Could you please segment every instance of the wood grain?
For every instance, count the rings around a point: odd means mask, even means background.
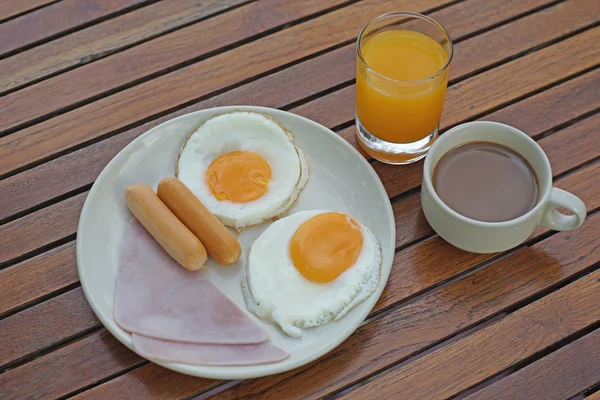
[[[37,257],[4,270],[0,270],[0,282],[6,282],[5,289],[0,294],[0,313],[40,297],[77,281],[72,243],[65,249],[52,250]],[[599,120],[600,114],[596,114],[538,141],[548,155],[555,175],[559,175],[598,156],[599,139],[595,132]],[[31,251],[40,246],[62,238],[58,236],[48,236],[45,226],[71,221],[62,233],[67,235],[75,232],[81,205],[74,207],[62,203],[58,205],[29,218],[25,217],[21,220],[21,224],[14,224],[12,232],[21,232],[32,220],[40,222],[41,226],[36,225],[24,231],[23,237],[18,235],[13,242],[22,244],[13,255],[21,251]],[[420,194],[416,193],[393,204],[393,210],[396,222],[396,246],[401,247],[433,233],[422,213],[420,205]],[[586,179],[594,173],[594,169],[589,173],[585,170],[565,179],[565,184],[561,179],[556,184],[571,191],[579,176]],[[600,195],[587,191],[575,186],[576,193],[585,195],[584,199],[592,199],[588,209],[594,209],[596,203],[593,199]],[[570,116],[568,108],[562,108],[555,113],[563,112]],[[554,115],[554,108],[548,108],[547,115]],[[565,104],[577,105],[566,98]],[[65,210],[66,214],[57,214],[57,210]],[[84,193],[79,201],[83,203]],[[513,121],[521,122],[520,118]],[[524,112],[523,117],[529,115]],[[545,126],[538,126],[540,130]],[[559,123],[559,119],[553,121]]]
[[[386,287],[373,311],[375,313],[432,288],[467,272],[486,260],[490,259],[491,255],[479,255],[465,252],[453,247],[438,237],[435,237],[399,252],[395,257],[391,273]],[[600,171],[600,162],[557,181],[556,186],[573,192],[582,198],[590,210],[600,208],[600,185],[581,185],[580,182],[587,182]],[[45,338],[51,338],[53,332],[59,331],[66,337],[79,335],[83,329],[77,324],[65,325],[61,318],[46,321],[38,329],[38,336]],[[80,293],[78,298],[73,298],[71,302],[61,303],[61,311],[67,315],[74,315],[86,321],[96,321],[95,317],[88,307],[81,308],[81,304],[86,302]],[[22,343],[22,349],[13,350],[12,354],[21,357],[43,350],[56,342],[50,339],[46,342],[42,340]],[[40,305],[39,312],[33,315],[45,315],[45,309],[41,306],[54,300],[49,300]],[[540,230],[530,239],[534,239],[545,231]],[[10,336],[17,338],[22,334],[18,332]],[[18,331],[18,325],[14,325],[14,329]],[[13,362],[13,358],[5,362]],[[56,267],[48,266],[51,270]],[[19,316],[22,312],[14,315]]]
[[[252,3],[158,38],[73,70],[46,80],[11,94],[0,101],[0,131],[14,128],[20,124],[56,111],[156,73],[192,59],[200,57],[250,37],[339,4],[345,0],[338,0],[327,2],[312,0],[300,2],[291,2],[284,0],[268,0]]]
[[[572,34],[578,29],[585,26],[600,22],[600,3],[596,1],[586,1],[575,0],[561,3],[509,24],[505,24],[493,30],[472,38],[473,44],[467,47],[460,44],[456,46],[456,56],[460,53],[460,57],[456,57],[453,61],[451,68],[456,74],[451,73],[450,79],[454,79],[460,75],[463,70],[476,71],[490,64],[505,60],[527,49],[534,48],[564,35]],[[486,53],[491,53],[491,58],[484,57]],[[552,27],[552,29],[546,29],[542,27]],[[483,64],[481,60],[487,60]]]
[[[600,138],[597,134],[600,50],[588,45],[598,41],[593,29],[540,50],[536,47],[598,20],[597,3],[583,0],[563,2],[459,43],[457,50],[472,62],[455,61],[452,78],[459,78],[450,115],[445,114],[444,127],[475,118],[498,119],[522,129],[538,140],[550,157],[554,173],[561,176],[554,184],[580,196],[592,214],[579,231],[550,234],[539,228],[527,246],[504,255],[474,255],[455,249],[433,234],[420,212],[419,193],[397,196],[419,186],[422,165],[407,167],[402,174],[379,163],[373,164],[394,199],[398,251],[387,287],[366,323],[338,349],[308,366],[268,378],[245,381],[218,394],[216,398],[319,398],[326,396],[401,398],[448,398],[474,387],[481,399],[490,389],[507,396],[526,393],[523,384],[533,393],[548,391],[558,399],[582,392],[598,382],[594,349],[580,345],[590,334],[511,374],[513,364],[533,361],[541,351],[600,321],[600,185],[594,185],[600,175]],[[48,158],[67,153],[49,162],[0,181],[0,217],[12,220],[0,227],[0,313],[11,315],[0,321],[0,363],[16,366],[0,374],[0,398],[58,398],[92,387],[77,397],[101,398],[189,398],[221,385],[220,381],[191,378],[145,362],[117,342],[103,328],[82,339],[71,340],[101,327],[84,299],[81,289],[65,290],[77,281],[72,241],[53,249],[74,231],[87,188],[112,155],[157,122],[196,108],[232,103],[244,98],[288,109],[290,104],[353,79],[353,50],[350,44],[205,100],[203,94],[185,101],[194,105],[181,109],[176,94],[184,88],[182,78],[192,87],[192,79],[219,80],[226,57],[207,74],[201,71],[177,76],[165,94],[151,90],[141,101],[158,102],[159,117],[132,117],[137,96],[119,98],[124,101],[112,113],[125,109],[123,123],[102,106],[63,125],[81,135],[74,122],[90,123],[101,132],[91,139],[77,135],[80,145],[120,133],[69,154],[71,144],[66,141],[50,151]],[[353,115],[352,85],[292,109],[320,119],[329,126],[347,126]],[[453,24],[476,31],[487,26],[475,17],[480,13],[503,22],[505,6],[479,0],[468,0],[438,11],[454,15]],[[288,51],[312,51],[322,44],[315,39],[312,45],[290,43]],[[33,137],[19,144],[45,147],[52,139]],[[9,187],[26,201],[21,204],[2,193]],[[481,74],[479,70],[516,56],[521,57]],[[261,54],[258,60],[267,75],[271,61]],[[40,300],[46,295],[50,299],[18,312],[12,310]],[[280,67],[290,56],[277,48]],[[352,141],[353,126],[339,132]],[[530,97],[526,97],[562,80],[568,81]],[[522,0],[532,8],[542,4],[539,0]],[[557,287],[587,273],[572,284],[554,292]],[[254,76],[253,68],[232,81]],[[459,7],[471,17],[456,18]],[[33,257],[12,266],[23,254]],[[4,156],[0,140],[0,176]],[[227,89],[226,78],[214,87]],[[585,362],[571,362],[582,354]],[[551,48],[544,58],[533,58]],[[531,299],[546,296],[522,308]],[[37,104],[31,103],[32,112],[38,112]],[[292,86],[295,93],[280,90]],[[570,40],[571,48],[559,47]],[[589,72],[570,80],[583,70]]]
[[[385,398],[448,398],[526,358],[583,329],[600,320],[600,271],[595,271],[587,276],[519,310],[497,323],[421,358],[405,366],[392,371],[341,397],[343,399],[370,399],[373,392]]]
[[[168,96],[156,92],[164,79],[176,78],[170,75],[193,74],[193,70],[199,68],[202,62],[93,103],[40,124],[36,125],[0,139],[0,173],[7,173],[14,169],[49,156],[54,153],[95,138],[103,134],[123,126],[130,119],[138,119],[159,110],[161,100],[168,101]],[[595,28],[492,70],[476,76],[449,88],[446,101],[444,125],[451,125],[461,122],[474,113],[482,113],[525,95],[533,90],[557,80],[564,79],[587,68],[594,66],[600,56],[600,48],[590,47],[588,42],[600,39],[600,28]],[[187,79],[179,80],[175,87],[171,87],[169,92],[181,94],[178,98],[183,101],[185,92],[189,92],[195,87]],[[246,45],[231,51],[211,58],[206,62],[215,62],[222,56],[246,47]],[[146,101],[137,101],[128,95],[136,96],[136,92],[142,93]],[[82,113],[86,115],[88,124],[82,124],[76,120]],[[505,85],[490,86],[489,81],[505,81]],[[241,68],[236,68],[231,74],[242,74]],[[223,66],[220,71],[229,71],[229,67]],[[258,41],[248,45],[258,45]],[[217,84],[217,78],[211,84]],[[290,32],[293,27],[283,32]],[[479,93],[474,98],[472,93]]]
[[[182,399],[207,390],[221,383],[221,381],[199,378],[177,373],[154,364],[148,364],[75,396],[73,399],[82,400],[99,399],[97,400],[124,398],[131,400],[142,400],[151,399],[155,400]]]
[[[43,165],[9,178],[0,182],[0,204],[6,204],[0,210],[0,219],[92,182],[110,159],[135,137],[162,122],[183,114],[214,106],[236,104],[251,104],[274,107],[281,107],[348,80],[354,76],[354,47],[351,45],[297,65],[181,110],[114,137],[64,156]],[[518,3],[512,0],[505,3],[507,8],[501,7],[495,17],[488,19],[477,19],[465,30],[452,29],[459,35],[464,35],[511,15],[508,6],[522,12],[522,3],[530,7],[537,5],[531,1]],[[486,1],[470,1],[433,13],[432,17],[446,19],[450,30],[455,21],[460,21],[457,16],[464,16],[467,4],[472,6],[469,10],[486,9],[491,4]],[[322,102],[318,99],[309,103],[314,105],[297,108],[291,111],[308,114],[307,109],[316,110],[322,105],[333,117],[343,109],[345,114],[353,114],[353,94],[350,109],[344,106],[348,101],[348,97],[329,98],[330,102]],[[589,102],[580,102],[586,107],[598,103],[597,97],[593,96]],[[256,93],[262,93],[258,99]],[[311,116],[319,118],[311,112]],[[282,92],[281,87],[287,88]],[[325,121],[326,125],[333,126]]]
[[[560,400],[573,397],[600,381],[600,330],[596,330],[587,335],[532,364],[500,380],[465,398],[465,400],[483,400],[487,399],[504,400],[516,400],[520,399],[537,400]]]
[[[510,23],[505,24],[497,28],[459,43],[455,45],[455,54],[450,69],[450,80],[463,79],[467,76],[499,62],[510,58],[562,36],[567,35],[582,27],[598,21],[600,13],[600,2],[593,0],[585,1],[567,1]],[[303,106],[298,109],[299,114],[329,126],[336,126],[346,123],[354,118],[355,102],[354,85],[342,90],[331,93]],[[444,18],[455,17],[447,16],[439,20],[449,31],[453,32],[453,20],[445,22]],[[554,29],[539,29],[540,26],[552,26]],[[476,93],[486,96],[486,91],[478,90]],[[335,107],[328,106],[336,103]]]
[[[92,384],[113,374],[141,363],[142,359],[122,345],[107,332],[103,330],[34,360],[24,365],[6,372],[0,376],[0,395],[8,399],[53,399],[67,394],[79,388]]]
[[[65,31],[74,29],[84,24],[90,23],[101,18],[107,18],[117,13],[125,11],[135,6],[152,0],[94,0],[83,2],[76,0],[63,0],[4,23],[0,27],[0,55],[14,51]]]
[[[282,374],[243,382],[213,397],[217,399],[244,399],[259,398],[263,400],[301,397],[305,399],[315,399],[355,383],[381,369],[397,363],[470,327],[483,321],[587,268],[600,260],[600,214],[593,217],[578,231],[559,233],[529,248],[525,248],[472,274],[394,309],[360,327],[349,339],[325,357],[304,367]],[[442,274],[447,264],[453,262],[448,256],[435,269],[425,258],[413,266],[418,276],[418,268],[429,268]],[[392,268],[392,274],[406,267],[398,265]],[[398,294],[397,302],[403,295]],[[302,382],[312,382],[308,386]]]
[[[75,261],[75,242],[70,242],[11,267],[0,270],[0,311],[0,315],[17,307],[23,306],[40,298],[79,281]]]
[[[88,146],[32,169],[0,181],[0,219],[4,218],[65,193],[92,183],[110,160],[121,150],[134,139],[151,128],[180,115],[206,108],[222,105],[241,104],[251,104],[270,107],[281,107],[326,89],[341,74],[347,69],[353,70],[355,56],[353,52],[344,52],[337,50],[316,59],[302,63],[199,103],[127,131],[121,134]],[[280,87],[285,87],[290,90],[281,91]]]
[[[29,252],[75,233],[77,226],[80,212],[88,192],[85,192],[9,223],[1,227],[0,246],[2,256],[1,261],[5,262],[15,257]],[[555,169],[555,173],[561,173],[582,163],[590,160],[598,156],[598,147],[594,145],[598,142],[598,137],[594,134],[598,116],[594,116],[573,126],[560,136],[551,140],[551,136],[540,141],[541,148],[546,149],[546,142],[551,143],[549,153],[554,157],[560,156],[564,158],[561,169]],[[410,215],[422,224],[416,228],[427,235],[427,229],[418,211],[420,204],[415,198],[411,205],[418,206],[410,210],[402,209],[403,212]],[[418,171],[413,174],[412,188],[420,184],[422,172]],[[574,133],[587,132],[588,140],[582,140],[572,141]],[[413,240],[418,239],[418,236],[398,234],[398,239]],[[396,215],[397,220],[404,219],[402,215]],[[575,177],[586,172],[585,168],[583,172],[579,171]],[[402,241],[397,244],[402,245]],[[593,166],[591,170],[595,171]]]
[[[79,287],[0,321],[0,332],[2,332],[2,346],[0,350],[0,369],[5,365],[72,337],[74,332],[81,332],[101,326],[100,321],[96,318],[86,300],[81,287]]]
[[[38,248],[57,241],[75,233],[81,210],[87,193],[78,195],[11,222],[0,227],[0,265],[12,259],[23,255]]]
[[[461,267],[472,267],[476,261],[480,260],[482,256],[466,253],[454,248],[437,238],[417,246],[397,255],[388,285],[374,311],[379,311],[399,299],[393,296],[406,298],[415,294],[429,285],[440,282],[448,278],[450,273],[459,272]],[[114,393],[124,387],[130,390],[134,387],[138,387],[140,384],[133,372],[125,375],[115,382],[111,381],[101,386],[92,398],[101,398],[103,393]],[[545,245],[538,244],[536,248],[541,250],[550,249],[560,252],[567,252],[570,245],[564,245],[563,249],[557,246],[557,242],[550,242]],[[588,199],[600,198],[600,193],[591,193],[587,196],[581,196]],[[597,215],[592,222],[588,221],[586,227],[591,223],[598,224],[600,219]],[[147,379],[146,384],[151,388],[158,388]],[[580,238],[568,238],[574,243],[581,242]],[[510,268],[512,263],[509,259],[506,268]],[[178,379],[170,384],[177,386]],[[499,272],[498,279],[505,276]],[[534,264],[538,261],[526,263],[528,265]],[[598,232],[588,234],[593,237]],[[573,179],[573,181],[580,181],[584,179]],[[520,259],[513,262],[518,265]],[[408,281],[411,285],[405,286]],[[590,172],[590,176],[595,174]]]
[[[600,125],[600,113],[578,122],[568,128],[547,137],[542,138],[538,142],[542,147],[550,162],[554,175],[559,175],[573,168],[578,165],[594,158],[600,156],[600,137],[597,130]]]
[[[284,391],[277,392],[296,395],[310,389],[297,383],[310,378],[312,388],[321,393],[322,377],[331,380],[334,373],[339,380],[339,369],[352,372],[353,377],[369,372],[364,369],[378,368],[392,357],[407,355],[471,324],[475,324],[508,306],[524,299],[570,276],[600,260],[600,215],[595,215],[580,229],[571,233],[560,233],[535,245],[532,249],[525,249],[514,255],[457,282],[375,320],[359,329],[358,333],[333,353],[332,360],[328,357],[313,365],[306,371],[311,375],[285,380]],[[14,370],[21,373],[10,375],[11,381],[0,374],[0,383],[11,382],[10,389],[17,385],[28,388],[42,371],[28,368],[35,364],[36,360]],[[75,390],[89,382],[88,375],[84,375],[80,382],[68,371],[49,371],[50,376],[44,379],[52,380],[52,388],[70,387]],[[240,388],[228,393],[231,397],[256,394],[251,391],[246,392],[247,385],[271,383],[273,379],[282,379],[300,371],[244,382]],[[455,261],[446,256],[436,268],[425,259],[415,265],[416,269],[430,264],[432,272],[445,274],[444,269]],[[275,393],[260,391],[260,398],[282,398]],[[370,347],[376,337],[377,345],[370,354],[360,349],[362,345]],[[77,347],[72,353],[73,360],[82,360],[86,355],[76,355],[81,349]],[[116,356],[120,358],[129,351],[118,346],[120,350],[115,349]],[[390,353],[389,344],[392,339],[399,347]],[[117,340],[104,338],[104,346],[110,346]],[[416,284],[427,285],[427,279],[421,279]],[[107,355],[101,354],[102,362],[109,362]],[[104,369],[99,367],[99,379],[105,374]],[[405,282],[397,281],[401,286],[397,288],[400,292]],[[48,359],[57,352],[53,352],[41,359]],[[393,272],[407,267],[395,266]],[[75,345],[68,345],[62,350],[77,346],[78,341]],[[86,359],[90,363],[94,362],[94,357]],[[50,392],[49,396],[62,393]],[[287,387],[289,380],[291,384],[292,388]],[[98,346],[89,344],[93,349]],[[450,302],[442,308],[444,302]]]
[[[53,0],[0,0],[0,20],[2,20],[16,16],[25,13],[30,10],[43,6],[49,3],[53,2]]]
[[[201,1],[195,0],[165,0],[126,14],[103,22],[0,61],[0,69],[3,73],[0,77],[0,93],[20,87],[30,82],[39,80],[49,75],[84,64],[145,40],[201,19],[246,1],[243,0]]]
[[[308,2],[292,2],[281,0],[254,3],[135,47],[99,61],[49,79],[10,95],[1,102],[5,105],[0,109],[0,131],[14,128],[19,125],[46,115],[148,75],[193,58],[267,29],[330,6],[336,3],[312,0]],[[489,8],[490,2],[468,1],[471,10],[477,10],[478,16],[472,25],[466,26],[459,24],[465,18],[474,17],[473,12],[467,15],[465,2],[436,12],[431,16],[444,24],[454,35],[461,36],[482,28],[505,16],[509,17],[540,4],[540,0],[521,2],[510,0],[492,14],[487,13],[479,18],[479,8]],[[564,26],[580,26],[593,19],[593,6],[587,0],[575,8],[570,1],[568,8],[553,10],[541,23],[556,22],[555,30],[538,30],[530,40],[533,45],[538,35],[558,36],[565,30]],[[127,67],[141,58],[146,61],[134,69]],[[519,46],[526,38],[517,33],[512,34],[521,39],[514,45]],[[354,44],[348,46],[348,51],[354,54]],[[346,79],[351,79],[354,72],[352,68]],[[497,50],[493,53],[501,57],[503,53]],[[561,18],[554,22],[555,16],[563,14]],[[192,42],[189,37],[200,38]]]
[[[473,114],[483,113],[508,102],[526,95],[539,88],[536,77],[541,77],[549,84],[558,81],[578,72],[596,66],[600,56],[600,49],[596,50],[590,48],[588,40],[600,36],[600,28],[597,27],[526,56],[510,62],[457,84],[448,88],[446,102],[448,106],[443,109],[442,125],[451,126],[463,121],[465,110],[470,110]],[[569,58],[573,61],[577,60],[578,67],[570,63],[563,63],[558,59]],[[487,82],[486,94],[481,96],[481,85],[483,81]],[[489,82],[502,82],[502,85],[490,85]],[[522,80],[529,78],[526,82]]]
[[[382,4],[373,0],[360,2],[287,29],[144,83],[0,139],[0,175],[50,156],[54,153],[109,133],[141,119],[148,118],[219,89],[322,50],[354,37],[358,28],[372,17],[389,8],[390,4]],[[408,0],[398,0],[393,4],[405,6],[410,10],[421,10],[436,3],[432,0],[421,0],[407,4]],[[586,57],[562,57],[577,60],[581,68],[586,68]]]

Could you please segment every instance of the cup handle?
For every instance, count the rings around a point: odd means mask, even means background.
[[[579,228],[583,223],[586,216],[586,207],[580,198],[568,192],[558,188],[553,187],[550,194],[550,198],[540,225],[547,228],[558,231],[569,231]],[[558,212],[555,208],[564,208],[570,210],[575,215],[565,215]]]

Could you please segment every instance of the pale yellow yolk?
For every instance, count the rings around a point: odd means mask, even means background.
[[[206,172],[206,182],[212,193],[219,200],[229,200],[233,202],[240,203],[248,202],[256,199],[264,195],[267,191],[268,185],[271,178],[271,170],[269,165],[266,160],[256,153],[249,151],[235,151],[220,156],[213,160]]]
[[[357,223],[349,217],[340,213],[330,212],[318,215],[304,222],[293,235],[290,245],[290,255],[297,270],[307,279],[317,282],[328,282],[333,280],[355,263],[361,251],[363,240],[362,233]]]

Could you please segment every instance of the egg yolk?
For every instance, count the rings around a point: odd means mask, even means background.
[[[238,203],[245,203],[256,199],[264,195],[267,191],[268,185],[271,178],[271,169],[266,160],[256,153],[249,151],[234,151],[218,157],[211,162],[206,172],[206,182],[213,195],[220,201],[227,200]]]
[[[355,263],[362,248],[363,239],[361,230],[356,222],[348,216],[340,213],[331,212],[318,215],[304,222],[293,235],[290,245],[290,255],[297,270],[307,279],[316,282],[328,282],[333,280]]]

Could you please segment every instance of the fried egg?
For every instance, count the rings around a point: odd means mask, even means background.
[[[238,229],[257,224],[276,217],[286,211],[295,201],[308,180],[308,163],[304,154],[294,143],[293,135],[270,116],[252,112],[234,112],[216,116],[208,120],[187,138],[179,155],[176,166],[176,175],[206,206],[221,222],[228,226]]]
[[[303,329],[320,326],[339,319],[374,292],[379,282],[382,259],[380,245],[372,233],[364,226],[345,214],[329,211],[312,210],[299,212],[272,223],[251,245],[242,286],[248,309],[260,317],[279,325],[286,334],[293,337],[301,337]]]

